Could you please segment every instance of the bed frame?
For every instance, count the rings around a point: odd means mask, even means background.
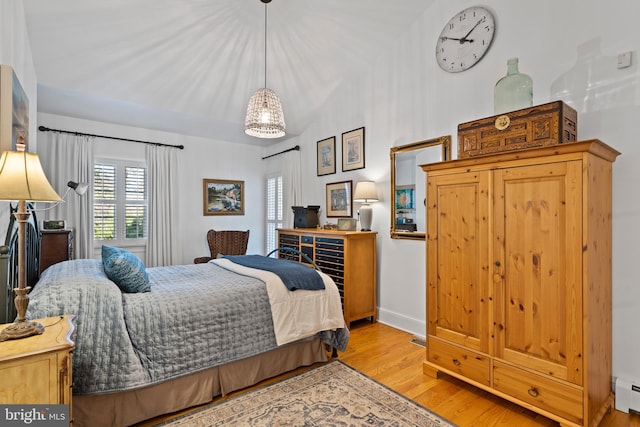
[[[4,245],[0,247],[0,323],[9,323],[14,321],[17,315],[14,303],[15,296],[12,287],[17,286],[18,280],[18,224],[14,215],[18,208],[10,205],[10,218]],[[40,241],[36,215],[33,203],[27,203],[27,210],[31,213],[25,225],[26,243],[26,270],[27,274],[26,285],[34,287],[39,277],[39,245]]]
[[[216,397],[254,385],[266,379],[271,378],[300,367],[328,361],[331,357],[330,350],[318,337],[292,343],[261,354],[204,370],[157,384],[136,389],[110,393],[86,395],[73,395],[71,408],[74,427],[99,427],[128,426],[163,415],[210,402]],[[13,284],[17,283],[17,224],[12,213],[17,209],[11,208],[11,218],[6,237],[4,246],[0,246],[0,288],[2,292],[0,303],[0,316],[4,315],[6,320],[1,323],[11,322],[17,317],[13,301]],[[35,286],[38,280],[39,252],[39,230],[32,204],[27,206],[31,212],[26,229],[27,251],[26,267],[27,271],[27,286]]]

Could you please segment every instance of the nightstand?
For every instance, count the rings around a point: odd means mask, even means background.
[[[0,404],[66,404],[71,405],[72,391],[72,352],[74,345],[71,336],[75,328],[73,321],[76,316],[70,315],[60,316],[40,319],[36,320],[46,328],[43,334],[15,340],[0,342],[0,400]],[[0,325],[0,330],[4,329],[8,324]]]
[[[72,259],[73,249],[73,232],[70,230],[59,229],[61,230],[40,230],[40,249],[39,274],[52,265],[60,262]]]

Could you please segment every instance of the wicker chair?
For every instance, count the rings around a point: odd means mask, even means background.
[[[242,255],[246,254],[250,231],[234,230],[224,230],[220,231],[212,230],[207,231],[207,240],[211,255],[207,257],[199,257],[194,259],[194,263],[205,263],[221,254],[224,255]]]

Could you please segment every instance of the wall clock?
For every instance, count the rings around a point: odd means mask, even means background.
[[[495,31],[495,23],[493,15],[487,8],[476,6],[466,9],[453,16],[440,32],[436,47],[436,59],[439,66],[445,71],[453,73],[464,71],[470,68],[482,59],[491,45]]]

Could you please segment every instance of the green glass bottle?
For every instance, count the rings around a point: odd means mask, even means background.
[[[518,58],[510,58],[507,63],[507,74],[496,83],[494,90],[494,114],[500,114],[533,106],[533,85],[531,77],[518,71]]]

